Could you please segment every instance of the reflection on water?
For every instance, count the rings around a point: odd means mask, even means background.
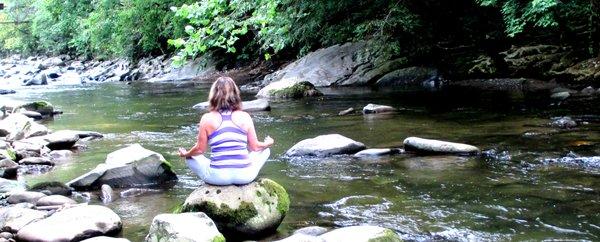
[[[292,199],[291,210],[279,230],[282,236],[299,227],[317,225],[333,227],[363,224],[373,224],[393,228],[404,238],[410,240],[448,239],[453,240],[600,240],[600,170],[596,167],[586,167],[542,162],[547,158],[557,158],[573,153],[585,156],[600,155],[600,122],[592,122],[567,131],[548,126],[551,117],[567,115],[599,115],[597,108],[585,106],[569,107],[554,106],[519,94],[468,92],[427,92],[407,90],[373,92],[367,89],[326,89],[323,98],[272,101],[272,112],[253,113],[260,138],[270,134],[276,141],[271,158],[259,176],[274,179],[286,187]],[[193,144],[199,115],[190,107],[206,99],[209,84],[178,85],[174,83],[160,84],[108,84],[82,87],[52,87],[44,89],[25,89],[12,96],[19,99],[46,99],[65,112],[46,123],[52,130],[73,129],[98,131],[105,134],[105,138],[87,142],[87,148],[48,174],[26,177],[29,184],[44,180],[68,181],[91,169],[104,160],[107,154],[128,144],[137,143],[161,153],[174,164],[179,180],[173,187],[122,197],[118,195],[108,206],[115,210],[124,220],[123,236],[141,242],[154,215],[172,211],[201,183],[175,154],[177,146],[189,147]],[[280,156],[299,140],[329,133],[338,133],[364,143],[369,147],[400,147],[404,138],[414,136],[470,143],[488,151],[484,157],[459,157],[445,156],[417,157],[407,154],[374,158],[355,158],[343,156],[320,159],[298,158],[288,159]],[[392,105],[400,110],[392,115],[362,115],[336,116],[339,111],[352,107],[359,110],[368,103]],[[101,203],[97,194],[91,193],[92,203]],[[244,100],[252,99],[252,94],[244,94]]]

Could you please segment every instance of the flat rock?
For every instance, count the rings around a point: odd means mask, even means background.
[[[42,144],[52,150],[59,150],[68,149],[72,148],[79,139],[80,139],[78,134],[74,132],[67,130],[61,130],[42,136],[30,138],[23,141],[26,142]]]
[[[272,180],[266,179],[260,179],[247,185],[240,186],[236,185],[224,186],[203,185],[190,194],[186,200],[182,208],[182,212],[204,212],[215,222],[219,230],[229,239],[238,240],[257,238],[273,233],[279,225],[289,210],[290,199],[284,188]]]
[[[0,209],[0,228],[4,231],[8,231],[12,233],[15,233],[28,224],[34,221],[40,220],[47,216],[46,212],[36,210],[28,208],[16,207],[4,207]]]
[[[375,148],[373,149],[366,149],[359,152],[353,155],[355,157],[367,157],[372,156],[370,157],[377,156],[382,156],[396,154],[401,153],[400,150],[401,149],[383,148]]]
[[[320,96],[324,94],[317,90],[313,84],[307,81],[303,81],[298,79],[286,79],[280,81],[271,83],[260,90],[259,91],[256,96],[264,98],[298,98],[316,96]]]
[[[418,153],[429,154],[455,154],[464,155],[477,154],[481,151],[477,147],[470,145],[443,141],[430,139],[426,139],[415,137],[409,137],[404,140],[404,147],[406,151],[410,151]]]
[[[39,207],[46,206],[60,206],[70,204],[77,204],[77,202],[70,198],[60,195],[51,195],[40,198],[35,204],[35,205]]]
[[[27,241],[77,241],[101,235],[109,235],[118,233],[122,227],[122,223],[120,217],[109,208],[97,205],[82,205],[68,208],[59,211],[46,218],[29,224],[22,228],[17,234],[17,239]],[[58,230],[56,226],[61,226]]]
[[[199,212],[197,213],[165,214],[160,214],[155,217],[154,218],[150,227],[149,234],[145,237],[145,242],[175,242],[179,241],[200,242],[206,242],[225,241],[224,236],[219,231],[212,220],[204,213]]]
[[[343,110],[338,113],[338,116],[344,116],[355,112],[355,109],[353,108],[350,108]]]
[[[34,118],[32,119],[38,120],[43,118],[43,115],[38,112],[25,110],[20,110],[22,111],[18,112],[30,118]]]
[[[346,241],[361,242],[383,241],[390,242],[401,242],[402,240],[395,232],[389,229],[384,228],[376,226],[352,226],[348,227],[340,228],[319,236],[321,238],[326,242],[348,242]]]
[[[368,104],[362,109],[363,114],[382,113],[396,112],[396,109],[390,106],[374,104]]]
[[[135,144],[108,154],[105,163],[100,164],[93,170],[67,183],[71,187],[82,190],[98,189],[103,183],[117,188],[136,187],[161,184],[168,181],[176,180],[177,178],[170,165],[161,154],[145,149],[140,144]]]
[[[327,135],[321,135],[314,138],[302,140],[288,150],[285,154],[287,156],[318,156],[320,157],[343,154],[351,154],[362,150],[366,148],[364,144],[338,134],[329,134]]]
[[[21,164],[28,165],[48,165],[53,166],[54,164],[50,159],[43,157],[29,157],[19,160],[20,165]]]
[[[250,101],[246,101],[242,102],[242,110],[247,112],[264,111],[270,111],[271,109],[269,102],[267,99],[255,99],[257,100]],[[207,102],[203,102],[197,104],[193,106],[193,108],[202,111],[208,111],[209,103]]]
[[[8,197],[7,202],[11,204],[24,203],[24,202],[29,203],[35,204],[41,198],[47,196],[44,194],[39,192],[27,191],[19,191],[21,192],[17,192],[13,193]]]
[[[73,152],[69,150],[53,150],[55,151],[51,151],[48,155],[52,161],[66,161],[71,159],[73,155]]]
[[[17,92],[14,90],[4,89],[0,89],[0,95],[13,94]]]
[[[26,138],[44,135],[48,133],[48,129],[44,126],[33,121],[33,119],[19,113],[13,113],[4,119],[0,121],[0,136],[7,136],[6,139],[9,140],[20,140]]]

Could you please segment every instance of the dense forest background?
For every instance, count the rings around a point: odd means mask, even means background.
[[[514,46],[554,45],[569,51],[569,55],[582,59],[598,57],[600,46],[600,0],[457,0],[449,1],[427,0],[411,1],[407,0],[393,1],[372,0],[364,1],[334,0],[297,1],[287,0],[209,0],[201,1],[179,0],[96,0],[90,1],[60,0],[5,0],[5,9],[0,11],[0,54],[49,55],[65,54],[95,59],[126,58],[134,61],[142,57],[166,54],[172,56],[176,65],[200,55],[209,55],[226,62],[229,67],[255,61],[292,60],[316,49],[346,42],[367,41],[369,53],[382,59],[401,58],[407,63],[429,65],[452,69],[463,61],[497,62],[494,68],[503,69],[497,54]]]

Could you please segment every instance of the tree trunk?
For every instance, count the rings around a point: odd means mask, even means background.
[[[589,22],[590,26],[590,51],[593,56],[600,57],[600,31],[599,27],[600,23],[600,0],[590,0],[591,13]]]

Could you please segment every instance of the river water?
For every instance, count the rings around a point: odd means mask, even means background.
[[[596,104],[566,107],[515,92],[489,93],[460,91],[438,92],[414,90],[378,91],[346,88],[342,89],[325,89],[323,97],[272,102],[272,111],[252,113],[260,139],[269,134],[276,141],[271,158],[259,175],[277,181],[287,189],[292,200],[290,211],[274,237],[266,240],[284,237],[297,228],[314,225],[333,227],[368,224],[392,228],[406,240],[456,240],[460,241],[485,240],[600,240],[600,168],[565,164],[547,164],[543,159],[574,155],[591,156],[600,154],[600,122],[591,122],[571,130],[561,130],[548,125],[551,117],[566,115],[600,115]],[[154,215],[173,211],[201,183],[175,154],[176,147],[193,146],[199,114],[190,107],[206,99],[209,84],[175,83],[107,83],[86,86],[53,86],[18,90],[17,94],[0,97],[27,100],[48,100],[65,113],[45,123],[51,129],[93,130],[105,134],[105,138],[85,143],[88,148],[76,154],[72,161],[57,165],[50,173],[20,177],[30,185],[40,181],[55,180],[66,182],[90,170],[105,159],[107,154],[128,144],[137,143],[162,154],[174,164],[179,181],[172,186],[151,190],[137,196],[118,197],[107,205],[120,215],[124,223],[122,236],[134,241],[142,241]],[[300,140],[330,133],[338,133],[364,143],[369,147],[400,147],[404,138],[414,136],[468,143],[489,151],[491,157],[457,157],[447,156],[417,157],[407,154],[376,158],[360,159],[344,156],[322,159],[300,158],[288,159],[281,156],[286,150]],[[400,109],[397,113],[389,115],[363,115],[337,116],[338,112],[349,107],[360,108],[369,103],[388,104]],[[95,193],[90,203],[101,204]],[[244,94],[243,99],[252,99],[252,94]]]

